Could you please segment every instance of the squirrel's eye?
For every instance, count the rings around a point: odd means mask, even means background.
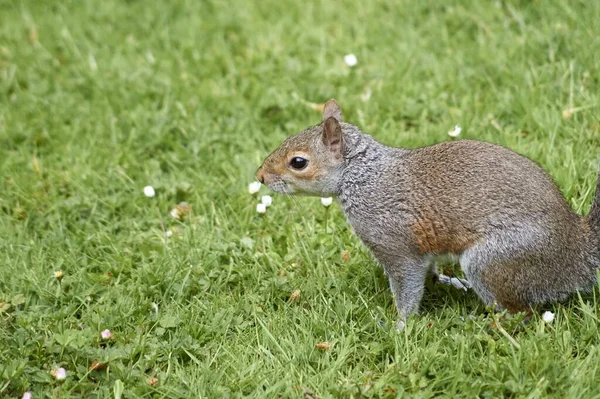
[[[308,160],[304,158],[300,157],[295,157],[291,159],[290,164],[291,167],[297,170],[301,170],[305,168],[308,164]]]

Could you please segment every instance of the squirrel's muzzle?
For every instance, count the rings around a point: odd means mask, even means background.
[[[256,179],[262,183],[263,184],[264,184],[265,176],[264,172],[262,171],[262,167],[261,167],[257,170],[256,175]]]

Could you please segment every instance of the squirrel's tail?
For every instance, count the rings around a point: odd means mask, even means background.
[[[600,239],[600,167],[598,170],[596,188],[594,198],[592,204],[591,209],[588,215],[588,219],[590,224],[590,226],[595,233]]]

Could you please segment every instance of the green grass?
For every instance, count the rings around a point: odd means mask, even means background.
[[[447,1],[443,6],[437,1],[164,1],[0,1],[0,396],[19,397],[28,389],[38,397],[181,397],[329,397],[391,397],[402,394],[420,397],[600,397],[600,306],[594,295],[547,307],[558,315],[551,325],[536,317],[525,327],[517,319],[488,314],[474,294],[429,285],[419,316],[410,319],[404,332],[394,332],[395,312],[385,278],[349,228],[336,204],[327,213],[316,198],[274,198],[274,205],[261,217],[246,189],[262,159],[286,137],[320,121],[320,115],[307,105],[336,97],[349,120],[388,145],[415,147],[452,139],[446,133],[456,124],[463,126],[463,137],[502,144],[533,159],[548,169],[575,210],[583,215],[591,202],[600,147],[600,1]],[[192,214],[180,223],[168,213],[181,200],[192,205]],[[67,369],[67,380],[58,383],[48,373],[57,366]],[[359,65],[347,68],[342,56],[355,52]],[[99,331],[109,328],[115,337],[107,343],[100,340]],[[143,197],[144,185],[156,187],[156,198]],[[104,370],[88,371],[93,360],[108,364]],[[331,343],[328,351],[314,347],[323,340]],[[288,300],[295,289],[302,292],[297,302]],[[53,277],[55,270],[65,273],[61,282]],[[367,90],[373,94],[366,103],[360,98]]]

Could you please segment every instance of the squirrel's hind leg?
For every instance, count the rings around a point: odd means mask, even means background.
[[[536,283],[535,277],[540,261],[537,257],[538,252],[532,249],[539,245],[534,239],[523,234],[519,236],[521,241],[514,240],[511,235],[505,233],[504,236],[500,235],[492,236],[474,247],[464,251],[460,258],[461,267],[473,288],[486,305],[494,305],[497,310],[506,309],[512,313],[529,310],[529,304],[528,297],[530,293],[530,286]]]
[[[486,306],[490,306],[496,304],[496,299],[483,280],[483,275],[485,268],[489,262],[488,253],[485,248],[481,248],[479,244],[475,247],[468,249],[460,256],[459,261],[462,270],[469,283],[471,288],[475,291]]]

